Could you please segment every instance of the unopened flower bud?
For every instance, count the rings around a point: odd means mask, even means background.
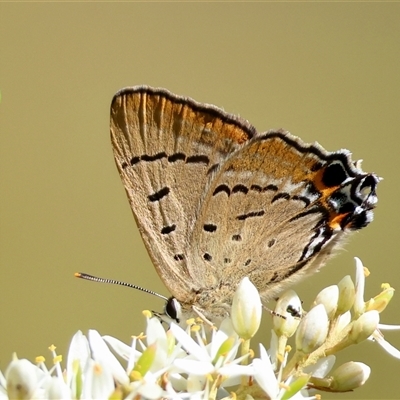
[[[345,392],[353,390],[361,386],[366,382],[370,375],[371,370],[369,366],[360,362],[347,362],[336,369],[332,372],[331,376],[332,380],[332,384],[331,389],[337,392]]]
[[[288,338],[292,336],[295,332],[300,322],[302,313],[302,309],[301,302],[299,298],[296,293],[292,290],[288,290],[283,293],[277,301],[272,320],[273,320],[273,328],[275,332],[278,336],[284,336]]]
[[[261,320],[262,308],[261,300],[258,292],[256,288],[246,276],[240,283],[233,297],[231,313],[232,323],[237,334],[243,339],[248,340],[253,337],[259,328]]]
[[[337,308],[336,315],[340,315],[343,314],[351,309],[354,303],[355,299],[355,287],[351,278],[348,274],[338,283],[339,293],[338,305]]]
[[[332,285],[327,287],[320,291],[314,301],[315,305],[319,304],[323,304],[327,313],[328,319],[332,319],[336,312],[338,304],[339,294],[339,289],[337,285]]]
[[[34,393],[37,386],[37,377],[35,369],[36,368],[32,363],[25,359],[15,359],[10,363],[8,367],[5,375],[7,383],[7,393],[9,399],[31,399]]]
[[[296,349],[306,354],[310,353],[322,345],[327,337],[329,320],[325,308],[321,303],[310,310],[302,319],[296,332]]]
[[[363,314],[355,321],[351,330],[349,334],[350,339],[355,343],[359,343],[367,339],[376,329],[378,325],[379,321],[379,314],[377,310],[372,310]]]

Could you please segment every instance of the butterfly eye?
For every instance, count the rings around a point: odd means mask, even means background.
[[[181,316],[181,306],[179,302],[173,297],[170,297],[165,304],[164,311],[164,312],[167,316],[173,320],[174,320],[179,324]]]

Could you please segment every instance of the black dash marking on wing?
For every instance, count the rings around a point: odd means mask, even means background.
[[[267,244],[268,248],[270,248],[276,243],[276,239],[274,238],[270,240],[269,240]]]
[[[277,272],[274,272],[274,273],[269,282],[274,282],[278,280],[279,276]]]
[[[257,192],[261,192],[262,191],[262,187],[258,185],[251,185],[250,188],[250,190],[253,190]]]
[[[170,190],[168,187],[165,187],[160,190],[148,196],[149,201],[151,202],[155,202],[160,200],[164,197],[169,194]]]
[[[259,210],[261,211],[257,211],[249,212],[250,213],[240,215],[236,217],[236,219],[241,220],[246,220],[248,218],[253,217],[257,217],[262,216],[266,213],[265,212],[264,210]]]
[[[320,228],[323,230],[317,230],[317,231],[308,244],[304,249],[302,254],[298,262],[302,266],[293,270],[293,272],[290,271],[289,274],[290,275],[295,272],[297,272],[304,264],[309,262],[310,258],[315,254],[318,254],[326,243],[331,238],[333,234],[332,229],[327,227],[328,228]],[[316,238],[321,239],[321,236],[323,239],[318,242],[312,249],[312,253],[309,253],[310,247],[313,243]]]
[[[279,188],[275,185],[271,184],[268,185],[263,188],[263,191],[277,191],[278,189]]]
[[[233,261],[229,258],[224,258],[224,263],[227,264],[231,263]]]
[[[214,196],[220,192],[225,192],[229,198],[231,192],[228,186],[224,184],[220,184],[222,185],[217,186],[214,191],[213,193],[213,197]]]
[[[121,164],[121,168],[124,169],[128,167],[128,164],[126,162],[122,162]]]
[[[323,164],[320,162],[316,161],[311,167],[312,168],[310,168],[312,172],[315,172],[319,171],[322,167],[323,169]]]
[[[235,241],[241,241],[242,239],[241,235],[240,234],[236,234],[232,236],[232,240]]]
[[[180,261],[184,259],[184,255],[182,254],[175,254],[173,258],[177,261]]]
[[[163,158],[167,158],[167,154],[165,152],[161,152],[151,156],[146,154],[141,156],[141,161],[145,161],[150,162],[158,160]]]
[[[204,252],[203,257],[206,261],[210,261],[212,260],[212,256],[210,254],[206,253],[205,254]]]
[[[289,271],[289,272],[285,274],[282,278],[282,280],[283,280],[289,277],[300,270],[307,264],[308,264],[310,260],[308,259],[304,259],[306,260],[300,261],[293,266]]]
[[[217,164],[213,164],[209,169],[208,168],[207,175],[212,173],[219,167],[219,163],[215,163]]]
[[[272,198],[271,203],[273,203],[278,200],[283,199],[288,200],[290,199],[290,195],[287,193],[279,193],[277,194]]]
[[[245,263],[244,262],[244,266],[248,266],[251,262],[251,259],[247,259]]]
[[[325,214],[325,217],[321,218],[321,222],[320,225],[323,224],[321,225],[325,224],[327,219],[329,215],[328,211],[327,211],[323,208],[319,206],[315,205],[316,206],[313,206],[307,210],[300,213],[299,213],[290,219],[289,222],[295,221],[299,219],[307,216],[311,214],[318,213]]]
[[[176,225],[174,224],[169,226],[164,226],[161,230],[161,234],[166,235],[164,234],[168,234],[174,231],[175,231],[176,227]]]
[[[232,189],[232,193],[236,193],[240,192],[246,194],[248,193],[249,189],[245,186],[241,184],[237,184],[239,185],[235,185]]]
[[[217,230],[217,226],[213,224],[204,224],[203,229],[208,232],[215,232]]]
[[[294,200],[302,201],[304,203],[304,207],[305,207],[309,206],[311,202],[310,201],[307,197],[303,196],[294,195],[291,199]]]
[[[208,165],[210,161],[208,157],[205,155],[193,155],[195,156],[191,156],[187,157],[186,162],[187,163],[203,163],[207,165]]]
[[[183,161],[187,158],[186,157],[184,153],[176,153],[169,156],[168,155],[168,160],[169,162],[173,162],[181,160]]]
[[[131,167],[132,166],[136,164],[140,161],[140,157],[132,157],[130,160]]]

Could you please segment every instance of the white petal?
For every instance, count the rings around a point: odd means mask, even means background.
[[[184,330],[174,323],[171,322],[170,329],[178,342],[179,342],[186,351],[200,361],[210,361],[210,358],[206,351],[195,342]]]
[[[115,388],[113,375],[112,370],[106,363],[96,362],[94,360],[90,359],[88,368],[85,374],[85,379],[83,382],[82,398],[87,399],[108,399],[113,392]]]
[[[381,347],[391,355],[396,358],[400,359],[400,351],[388,342],[379,334],[379,335],[375,332],[372,336]]]
[[[178,370],[196,376],[200,376],[208,374],[214,372],[214,367],[211,362],[207,361],[201,361],[186,359],[176,359],[173,364]]]
[[[365,282],[364,268],[362,263],[360,259],[357,257],[355,257],[356,265],[356,281],[355,285],[356,289],[356,296],[354,304],[354,310],[357,315],[361,315],[365,310],[364,294]]]
[[[331,370],[335,364],[336,358],[334,355],[331,355],[320,359],[313,365],[308,366],[303,369],[306,374],[310,374],[314,377],[320,378],[324,378]]]
[[[71,388],[71,381],[74,375],[73,361],[79,360],[81,371],[85,370],[88,360],[90,356],[90,351],[88,341],[81,331],[78,331],[73,337],[70,344],[68,352],[67,361],[67,385]]]
[[[61,400],[67,400],[72,398],[71,391],[65,382],[61,379],[57,377],[51,377],[46,383],[44,393],[44,398],[48,399]]]
[[[97,331],[93,330],[89,330],[88,335],[90,346],[92,353],[93,359],[102,365],[107,365],[111,370],[113,375],[117,382],[124,384],[129,384],[129,379],[126,373],[121,365],[114,355],[113,355],[104,341]]]
[[[146,382],[139,386],[138,393],[146,399],[155,400],[162,398],[163,392],[163,391],[160,386],[159,386],[154,383],[148,383]]]
[[[378,324],[378,329],[383,330],[400,330],[400,325],[394,325],[382,324]]]
[[[103,338],[103,339],[115,352],[117,354],[121,357],[126,360],[129,360],[132,351],[132,347],[115,338],[111,336],[106,335],[101,337]],[[135,359],[137,359],[141,354],[139,351],[135,350]]]
[[[260,386],[267,394],[271,399],[275,399],[278,395],[279,391],[279,387],[274,373],[270,367],[270,363],[266,362],[265,360],[257,359],[257,358],[253,360],[254,376],[255,379]]]

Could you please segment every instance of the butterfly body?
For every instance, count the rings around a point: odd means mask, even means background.
[[[319,269],[348,234],[369,224],[373,217],[373,209],[377,200],[375,189],[379,179],[375,174],[363,172],[357,163],[352,162],[348,151],[327,152],[320,145],[303,143],[300,139],[282,130],[259,133],[245,120],[227,113],[214,106],[198,103],[191,99],[175,95],[163,89],[139,86],[124,89],[116,94],[111,105],[111,136],[116,163],[139,229],[149,254],[160,277],[175,298],[181,303],[183,310],[189,313],[196,307],[208,318],[221,317],[228,313],[234,291],[243,277],[248,276],[258,289],[263,299],[268,300],[290,285]]]

